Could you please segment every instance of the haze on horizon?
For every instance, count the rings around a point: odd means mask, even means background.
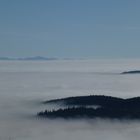
[[[133,1],[129,0],[119,0],[115,1],[109,0],[69,0],[26,0],[22,1],[16,0],[0,0],[0,15],[1,19],[0,26],[0,56],[2,57],[6,56],[11,57],[18,57],[39,56],[65,58],[132,58],[139,58],[140,46],[140,38],[139,40],[140,32],[140,20],[139,16],[140,12],[139,5],[140,5],[140,1],[136,0]]]

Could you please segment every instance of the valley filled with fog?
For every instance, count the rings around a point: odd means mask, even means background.
[[[92,140],[90,139],[99,140],[103,139],[106,140],[110,139],[119,140],[138,140],[140,136],[140,121],[127,121],[95,119],[68,120],[58,119],[52,120],[46,119],[42,119],[36,116],[38,112],[47,109],[53,109],[58,108],[58,106],[46,105],[41,104],[41,102],[52,99],[61,98],[72,96],[87,95],[106,95],[119,97],[123,98],[127,98],[131,97],[140,96],[140,74],[130,74],[122,75],[121,73],[125,71],[136,70],[140,70],[140,59],[135,59],[131,60],[64,60],[42,61],[0,61],[0,132],[0,140],[66,140],[86,140]]]

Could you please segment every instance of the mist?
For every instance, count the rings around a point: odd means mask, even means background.
[[[123,140],[135,140],[139,139],[140,135],[140,121],[125,121],[104,119],[78,119],[74,120],[54,119],[53,120],[47,119],[41,119],[36,116],[37,112],[42,111],[48,109],[58,108],[60,106],[50,106],[41,104],[41,102],[52,99],[72,96],[85,95],[108,95],[126,98],[130,97],[139,96],[140,86],[140,75],[120,75],[121,72],[129,70],[140,70],[140,60],[68,60],[62,61],[4,61],[0,61],[0,112],[0,139],[5,140],[65,140],[65,139],[69,140],[73,139],[80,140],[92,140],[90,139],[99,140],[103,139],[106,140],[111,139],[118,140],[116,139]]]

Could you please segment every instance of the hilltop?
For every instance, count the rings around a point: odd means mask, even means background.
[[[102,118],[107,118],[126,119],[140,119],[140,109],[139,111],[140,105],[140,97],[137,97],[125,99],[121,98],[108,96],[100,95],[91,95],[89,96],[85,96],[71,97],[59,99],[51,100],[43,102],[43,104],[62,104],[62,105],[67,108],[61,108],[57,110],[50,111],[46,110],[38,113],[38,116],[42,117],[53,118],[84,118],[97,118],[95,117]],[[96,108],[92,107],[94,106],[99,106]]]
[[[136,70],[132,71],[127,71],[120,73],[123,74],[140,74],[140,70]]]

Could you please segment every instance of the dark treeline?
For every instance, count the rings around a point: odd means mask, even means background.
[[[140,119],[140,110],[136,110],[128,109],[119,108],[121,109],[105,108],[103,107],[95,109],[91,108],[81,107],[75,108],[77,107],[72,107],[74,108],[59,109],[55,111],[47,111],[47,110],[43,112],[38,113],[38,116],[48,118],[105,118],[122,119]]]
[[[94,117],[106,118],[131,119],[140,119],[140,97],[125,99],[115,97],[100,95],[92,95],[90,96],[86,96],[72,97],[60,99],[52,100],[45,102],[46,103],[62,103],[69,106],[68,108],[55,110],[51,111],[46,110],[46,111],[38,113],[39,116],[51,118],[55,118],[59,117],[66,118],[74,118],[81,117],[96,118]],[[101,106],[98,108],[92,108],[92,105],[96,105]],[[87,108],[86,106],[90,106],[91,105],[90,109],[89,107]],[[74,107],[75,105],[79,107]]]
[[[119,107],[127,108],[127,107],[135,109],[135,108],[139,108],[140,106],[140,97],[130,98],[126,99],[115,97],[100,95],[91,95],[89,96],[85,96],[71,97],[60,99],[52,100],[44,102],[45,104],[50,103],[61,103],[65,105],[72,106],[76,105],[83,106],[89,106],[96,105],[104,107],[121,108]]]

